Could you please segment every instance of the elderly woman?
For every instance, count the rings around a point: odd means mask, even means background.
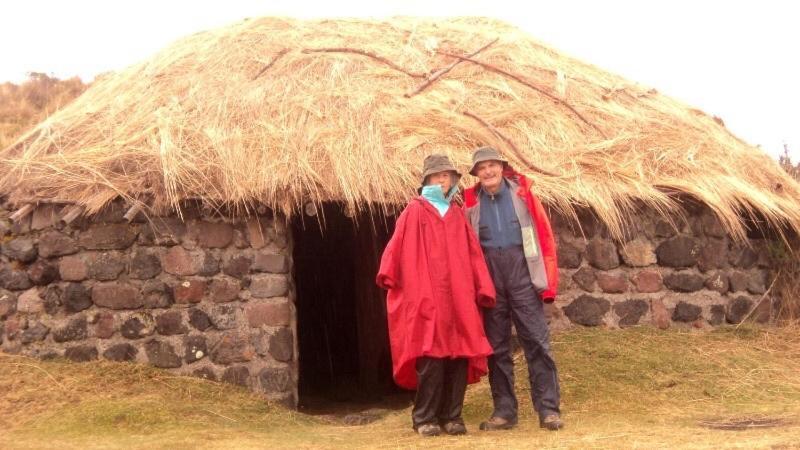
[[[394,379],[400,387],[417,390],[412,415],[413,429],[423,436],[436,436],[442,431],[449,434],[465,434],[466,430],[461,414],[467,384],[477,382],[487,371],[487,356],[493,352],[483,330],[480,307],[492,307],[495,302],[495,291],[477,237],[466,221],[463,210],[452,202],[460,175],[445,155],[434,154],[425,158],[420,196],[413,199],[398,218],[395,231],[383,254],[376,282],[381,288],[388,289],[387,306]]]

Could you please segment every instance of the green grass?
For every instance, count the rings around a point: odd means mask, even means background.
[[[556,433],[540,430],[531,407],[523,360],[518,354],[518,393],[521,401],[520,426],[509,432],[485,433],[477,431],[477,424],[492,412],[487,381],[469,387],[464,414],[471,434],[461,437],[418,438],[409,428],[409,409],[386,411],[379,421],[363,426],[349,426],[324,418],[285,410],[237,387],[170,375],[146,366],[100,362],[85,364],[39,361],[13,356],[0,356],[0,448],[323,448],[339,447],[356,448],[532,448],[800,448],[800,329],[788,327],[775,329],[727,328],[706,332],[637,328],[625,330],[576,329],[553,336],[562,389],[562,408],[568,428]],[[777,418],[789,423],[774,428],[733,431],[709,429],[700,425],[701,421],[718,421],[739,418]]]

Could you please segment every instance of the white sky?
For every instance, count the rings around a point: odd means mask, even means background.
[[[800,159],[800,17],[793,1],[767,0],[740,1],[682,0],[646,1],[618,0],[595,1],[419,0],[326,1],[186,0],[91,1],[87,0],[5,0],[0,18],[0,81],[22,81],[28,71],[44,72],[63,78],[77,75],[88,81],[100,72],[119,69],[144,59],[180,37],[204,29],[220,26],[248,17],[275,15],[302,17],[382,17],[396,15],[444,16],[483,15],[505,20],[519,26],[534,37],[576,57],[677,98],[721,118],[733,133],[777,157],[787,142],[794,162]]]

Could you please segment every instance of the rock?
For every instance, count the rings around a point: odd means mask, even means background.
[[[58,343],[86,339],[88,335],[87,330],[87,322],[86,317],[81,315],[70,320],[64,327],[55,329],[52,334],[53,340]]]
[[[576,268],[580,267],[582,261],[581,250],[573,245],[563,241],[561,244],[557,246],[557,256],[558,266],[561,268]]]
[[[223,273],[224,273],[235,278],[242,279],[250,272],[252,261],[249,257],[236,254],[223,263]]]
[[[731,292],[735,292],[746,291],[748,286],[750,282],[750,276],[746,272],[740,271],[734,271],[729,274],[729,283]]]
[[[728,276],[724,272],[718,271],[716,272],[712,272],[705,281],[704,284],[705,287],[710,290],[715,291],[721,294],[725,294],[729,289],[729,283]]]
[[[712,305],[710,309],[711,317],[709,321],[711,325],[717,326],[722,324],[725,319],[726,314],[724,305]]]
[[[234,332],[229,332],[222,335],[221,337],[211,349],[210,358],[214,363],[226,365],[239,362],[246,362],[252,360],[255,355],[255,351],[246,335],[244,335]]]
[[[663,280],[659,271],[655,270],[643,270],[634,275],[632,280],[638,292],[643,293],[652,293],[661,291],[663,288]]]
[[[15,291],[26,290],[32,287],[32,284],[26,272],[21,270],[16,270],[9,267],[0,267],[0,288]]]
[[[638,238],[624,244],[620,252],[625,263],[630,266],[635,267],[642,267],[651,265],[656,263],[656,256],[654,252],[653,244],[644,239]]]
[[[290,317],[290,309],[288,299],[282,299],[282,301],[265,303],[251,303],[246,306],[245,312],[248,322],[251,327],[256,328],[263,326],[285,326],[289,325]]]
[[[144,307],[153,309],[158,308],[167,308],[173,303],[172,292],[166,285],[166,284],[156,279],[152,279],[144,282],[141,288],[141,294],[143,298]]]
[[[628,289],[628,283],[627,276],[623,273],[613,274],[602,272],[597,272],[597,283],[601,290],[606,293],[625,293]]]
[[[17,311],[17,296],[9,291],[0,290],[0,320],[4,320]]]
[[[126,262],[120,254],[104,252],[99,254],[91,255],[88,262],[89,268],[89,274],[91,278],[101,281],[109,281],[116,280],[125,268]]]
[[[35,342],[43,341],[51,329],[40,322],[37,322],[36,324],[30,327],[23,332],[20,339],[22,344],[25,345]]]
[[[212,276],[217,274],[220,270],[219,263],[215,257],[209,252],[205,252],[203,258],[202,263],[198,271],[198,275],[205,276]]]
[[[57,284],[53,284],[44,287],[40,294],[42,298],[45,312],[50,315],[54,315],[58,313],[59,308],[61,305],[62,290]]]
[[[95,322],[94,333],[96,337],[103,339],[107,339],[112,337],[114,333],[115,329],[115,324],[114,315],[106,311],[98,313],[95,317]]]
[[[188,329],[183,322],[181,311],[168,311],[156,317],[156,331],[162,335],[169,335],[184,334],[188,332]]]
[[[699,252],[699,245],[695,239],[687,236],[677,236],[677,237],[664,241],[657,247],[656,252],[658,263],[664,266],[679,268],[683,268],[690,267],[696,264]]]
[[[204,379],[212,381],[217,381],[217,377],[213,370],[209,367],[205,367],[196,369],[192,372],[193,376]]]
[[[92,291],[92,301],[98,306],[113,309],[134,309],[141,308],[144,303],[143,298],[136,287],[126,284],[114,282],[108,283],[99,283],[93,286]]]
[[[209,295],[212,301],[218,303],[230,302],[237,299],[241,288],[239,280],[229,278],[221,278],[215,279],[211,282]]]
[[[124,321],[120,329],[120,331],[123,337],[134,340],[142,338],[153,334],[154,330],[152,327],[152,321],[149,316],[138,317],[134,316]]]
[[[44,303],[40,296],[37,288],[32,288],[19,295],[16,307],[17,311],[22,313],[35,314],[44,311]]]
[[[249,378],[249,371],[247,367],[243,366],[235,366],[227,368],[222,374],[221,381],[228,383],[247,387]]]
[[[98,359],[98,351],[94,346],[90,345],[79,345],[81,346],[70,347],[66,349],[64,357],[74,362],[86,362]]]
[[[208,248],[224,248],[231,244],[233,237],[233,229],[230,224],[217,222],[196,221],[189,224],[189,234],[200,246]]]
[[[572,280],[583,290],[589,292],[593,292],[595,289],[596,277],[595,272],[592,268],[584,267],[575,272],[572,276]]]
[[[164,255],[161,262],[162,267],[165,272],[175,275],[186,276],[198,274],[204,267],[206,263],[206,253],[201,250],[197,250],[189,251],[179,246],[173,246]]]
[[[715,237],[722,238],[726,237],[727,233],[718,218],[712,213],[708,212],[708,213],[702,215],[701,220],[703,231],[707,236],[711,236]]]
[[[125,204],[118,200],[109,203],[107,205],[91,218],[93,223],[120,223],[125,220],[124,216],[127,211]]]
[[[679,301],[676,306],[672,316],[673,321],[690,323],[700,318],[702,310],[700,306],[694,305],[683,301]]]
[[[204,331],[212,326],[211,320],[207,314],[203,311],[199,309],[191,309],[189,312],[189,323],[196,329],[200,331]]]
[[[637,325],[640,320],[649,309],[648,301],[637,299],[631,299],[620,303],[614,304],[613,309],[614,313],[619,317],[618,325],[622,328]]]
[[[265,247],[270,241],[268,230],[266,229],[267,225],[266,221],[257,217],[247,220],[247,234],[250,245],[254,248],[259,249]]]
[[[128,224],[106,224],[93,227],[82,233],[79,238],[79,245],[84,248],[90,250],[119,250],[126,249],[134,243],[138,235],[138,231],[136,227]]]
[[[2,254],[13,260],[19,261],[23,263],[29,263],[36,260],[38,253],[36,246],[32,240],[23,238],[17,238],[2,244]]]
[[[261,370],[258,375],[258,381],[263,391],[267,393],[274,393],[285,392],[291,388],[291,370],[287,367],[284,366],[280,367],[268,367]]]
[[[59,259],[58,269],[60,278],[65,281],[82,281],[88,278],[89,270],[87,265],[80,256],[67,256]]]
[[[734,244],[732,243],[730,247],[728,262],[734,266],[745,269],[749,269],[755,266],[758,260],[758,255],[756,251],[747,244]]]
[[[76,313],[85,310],[92,306],[91,294],[89,290],[80,283],[68,283],[65,288],[62,297],[62,301],[68,313]]]
[[[655,225],[655,237],[668,238],[675,236],[677,232],[674,226],[667,221],[659,218]]]
[[[161,368],[176,368],[182,365],[181,359],[175,352],[173,348],[169,343],[160,341],[155,339],[152,339],[145,343],[145,352],[150,363],[155,366]]]
[[[173,217],[156,217],[151,220],[143,229],[139,237],[139,242],[143,245],[160,245],[170,246],[179,244],[186,234],[186,225],[179,218]]]
[[[726,317],[727,322],[733,324],[741,323],[750,311],[754,303],[748,297],[740,296],[730,302]]]
[[[182,280],[173,290],[173,296],[175,303],[182,304],[199,303],[205,295],[206,287],[206,281],[201,279],[192,279],[190,280]]]
[[[613,269],[619,266],[619,259],[616,247],[612,241],[596,239],[591,241],[590,241],[586,248],[586,257],[590,265],[598,269],[605,270]]]
[[[213,307],[211,313],[210,317],[214,327],[220,330],[226,330],[236,328],[239,323],[236,316],[237,307],[232,305],[219,305]]]
[[[701,248],[697,263],[699,269],[704,272],[715,269],[723,268],[727,266],[728,262],[728,244],[725,240],[709,239],[709,241]]]
[[[138,353],[138,349],[131,345],[126,343],[117,344],[110,347],[103,352],[103,357],[106,359],[119,362],[130,361],[134,361]]]
[[[161,273],[161,263],[159,258],[154,252],[143,249],[137,249],[133,254],[130,262],[129,277],[137,279],[149,279],[154,277]]]
[[[184,340],[184,360],[188,363],[193,363],[205,357],[208,353],[206,339],[204,335],[195,335],[191,336],[187,336]]]
[[[664,280],[664,284],[670,289],[679,292],[694,292],[704,288],[704,279],[701,275],[688,271],[679,271],[667,275]]]
[[[275,332],[269,339],[269,353],[278,361],[286,362],[291,360],[294,352],[293,347],[293,339],[292,332],[286,327],[282,327]]]
[[[586,326],[597,326],[603,324],[603,317],[610,309],[610,302],[604,299],[591,296],[584,294],[565,307],[563,309],[568,318],[574,323]]]
[[[285,296],[288,292],[288,282],[286,276],[280,275],[253,275],[251,278],[251,283],[249,289],[252,296],[256,298],[268,298]]]
[[[748,278],[747,291],[752,294],[764,294],[767,288],[766,284],[767,274],[764,272],[758,271],[750,274]]]
[[[288,259],[285,255],[277,254],[268,254],[258,253],[255,257],[252,267],[253,271],[281,274],[289,273],[289,263]]]
[[[233,236],[233,245],[238,249],[245,249],[249,247],[249,243],[246,236],[242,230],[238,229],[234,229]]]
[[[665,330],[669,328],[670,324],[670,316],[662,300],[660,299],[653,299],[650,304],[651,312],[651,318],[653,325],[660,329]]]

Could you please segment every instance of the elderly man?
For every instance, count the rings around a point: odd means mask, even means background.
[[[452,435],[467,433],[461,414],[467,384],[477,382],[487,371],[487,357],[493,351],[484,333],[479,306],[487,308],[494,306],[495,291],[477,239],[467,223],[464,212],[452,202],[460,175],[445,155],[435,154],[425,158],[420,195],[410,202],[397,220],[394,233],[383,254],[376,282],[380,287],[388,290],[387,306],[394,379],[399,386],[417,391],[412,414],[413,429],[423,436],[436,436],[442,431]]]
[[[514,376],[510,342],[512,320],[526,358],[534,408],[538,414],[541,428],[557,430],[564,426],[560,418],[560,396],[556,366],[550,350],[548,325],[544,314],[543,303],[553,302],[556,294],[558,275],[555,244],[548,218],[540,202],[530,191],[529,181],[511,168],[495,149],[484,146],[473,153],[471,174],[478,177],[479,183],[464,192],[465,208],[469,222],[476,231],[496,289],[496,307],[484,311],[484,329],[494,351],[489,360],[489,378],[494,406],[493,415],[479,426],[483,430],[500,430],[515,427],[518,417],[518,404],[514,389]]]

